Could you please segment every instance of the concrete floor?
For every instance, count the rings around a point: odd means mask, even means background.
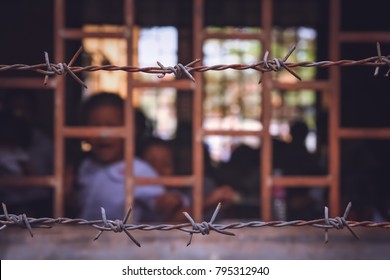
[[[361,240],[357,240],[346,230],[329,230],[329,243],[324,245],[324,235],[323,230],[310,227],[298,227],[245,229],[232,231],[237,235],[232,237],[218,234],[213,231],[210,236],[193,235],[192,244],[187,248],[188,234],[177,231],[164,232],[158,231],[148,232],[134,231],[133,234],[143,247],[139,248],[123,233],[106,232],[96,241],[92,241],[98,230],[85,226],[71,226],[57,225],[50,229],[33,229],[34,238],[30,237],[28,231],[17,228],[7,228],[0,232],[0,259],[7,259],[390,259],[390,229],[360,228],[354,228],[355,232],[360,236]]]

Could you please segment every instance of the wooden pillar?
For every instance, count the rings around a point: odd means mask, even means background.
[[[269,129],[272,111],[271,97],[272,79],[270,72],[262,76],[262,102],[261,100],[262,108],[262,115],[261,115],[263,130],[261,145],[261,162],[260,166],[261,178],[261,216],[263,220],[271,220],[272,184],[272,140]],[[262,20],[261,24],[263,35],[263,54],[266,51],[271,49],[272,28],[272,0],[263,0],[261,7],[261,16]]]

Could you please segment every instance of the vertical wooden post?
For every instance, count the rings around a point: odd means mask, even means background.
[[[124,115],[125,119],[124,125],[125,133],[125,168],[126,166],[125,175],[125,211],[131,206],[133,205],[134,197],[133,193],[135,181],[134,178],[134,168],[135,140],[134,108],[133,107],[133,77],[132,73],[127,73],[127,93],[125,101]],[[127,44],[127,65],[133,65],[133,46],[134,40],[133,36],[134,22],[134,0],[125,0],[124,5],[125,33]]]
[[[65,122],[65,80],[64,76],[56,76],[56,87],[54,93],[54,141],[55,145],[54,158],[54,202],[54,216],[57,217],[63,216],[64,212],[64,199],[63,195],[64,179],[64,143],[65,141],[62,133]],[[65,62],[65,42],[61,35],[61,31],[65,28],[65,4],[64,0],[55,0],[54,5],[54,12],[55,18],[54,22],[55,58],[55,62]]]
[[[272,110],[271,97],[272,78],[270,73],[269,73],[262,76],[262,103],[261,101],[262,108],[262,114],[261,116],[263,129],[261,145],[261,163],[260,167],[261,177],[261,193],[260,191],[261,199],[261,216],[263,220],[271,220],[271,208],[272,192],[271,188],[272,178],[272,139],[269,130]],[[262,0],[261,10],[262,26],[262,32],[264,33],[263,40],[263,52],[271,50],[272,27],[272,0]]]
[[[195,179],[193,189],[194,211],[194,216],[197,221],[202,220],[203,196],[203,155],[203,146],[202,123],[203,114],[202,105],[203,97],[202,99],[203,91],[203,74],[198,72],[193,74],[196,81],[196,85],[194,90],[193,105],[193,172]],[[193,5],[193,28],[194,58],[202,59],[203,57],[202,49],[203,39],[204,5],[204,0],[194,0]]]
[[[330,81],[331,106],[329,106],[329,148],[330,152],[329,155],[330,159],[328,168],[331,176],[331,181],[329,193],[330,213],[331,216],[335,216],[340,214],[340,190],[339,186],[340,182],[340,140],[338,130],[339,132],[340,120],[340,67],[330,67]],[[329,22],[330,24],[329,33],[329,52],[330,60],[334,61],[339,60],[340,54],[339,40],[340,18],[340,0],[330,0]]]

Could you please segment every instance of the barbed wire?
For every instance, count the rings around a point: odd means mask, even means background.
[[[187,246],[191,245],[193,234],[209,235],[211,230],[224,235],[235,236],[235,233],[226,230],[237,230],[245,228],[252,228],[271,227],[278,228],[291,226],[295,227],[310,226],[323,229],[325,230],[325,243],[329,242],[328,229],[335,229],[340,230],[346,227],[355,238],[359,239],[358,235],[351,229],[355,227],[380,228],[386,228],[390,229],[390,222],[356,221],[347,221],[348,215],[352,206],[351,201],[347,206],[342,217],[329,218],[327,206],[325,210],[324,218],[306,221],[304,220],[282,221],[261,221],[239,222],[224,224],[218,224],[214,222],[221,208],[221,203],[218,204],[209,222],[204,221],[200,223],[196,223],[192,217],[186,212],[182,212],[190,223],[149,225],[150,224],[128,224],[127,222],[132,210],[131,207],[127,212],[123,220],[111,220],[107,219],[105,209],[101,208],[102,220],[89,220],[78,218],[74,219],[70,218],[36,218],[28,217],[24,214],[17,215],[8,213],[6,205],[2,204],[4,214],[0,216],[0,232],[8,227],[18,227],[27,229],[33,238],[32,228],[52,228],[53,225],[91,226],[99,231],[93,240],[97,240],[103,232],[108,231],[119,233],[124,232],[139,248],[141,245],[129,231],[171,231],[176,230],[191,234]]]
[[[195,82],[195,80],[191,73],[196,72],[219,71],[230,69],[241,71],[251,69],[261,73],[259,83],[261,83],[263,74],[269,72],[278,72],[284,69],[297,79],[302,81],[301,77],[291,68],[306,67],[319,67],[323,68],[337,66],[368,66],[375,67],[374,76],[377,76],[381,67],[387,67],[389,68],[385,75],[389,77],[390,69],[390,55],[384,57],[381,53],[381,48],[379,42],[376,45],[378,55],[358,60],[347,60],[347,59],[335,61],[301,62],[287,62],[288,59],[294,51],[296,47],[294,46],[290,49],[283,59],[277,58],[269,59],[269,51],[266,51],[262,60],[254,64],[221,64],[209,66],[199,65],[201,66],[193,66],[201,60],[197,59],[185,65],[178,63],[177,65],[165,67],[161,62],[157,61],[158,66],[152,67],[121,66],[111,65],[106,65],[98,66],[94,65],[86,66],[72,66],[82,51],[82,47],[77,51],[68,64],[64,63],[50,63],[48,53],[44,52],[45,58],[45,63],[32,65],[20,64],[4,65],[0,65],[0,72],[11,71],[32,71],[45,75],[44,84],[46,84],[49,77],[57,75],[65,75],[68,73],[81,85],[86,88],[86,84],[75,74],[84,72],[107,71],[123,71],[133,73],[138,72],[154,74],[161,78],[168,74],[172,74],[179,78],[184,76]]]

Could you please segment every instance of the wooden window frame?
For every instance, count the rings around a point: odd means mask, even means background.
[[[135,178],[133,173],[134,143],[132,137],[134,130],[134,112],[132,92],[135,87],[163,87],[164,83],[153,83],[134,80],[132,74],[128,74],[128,94],[125,101],[125,125],[120,128],[86,128],[65,126],[65,96],[66,92],[65,77],[57,76],[44,88],[54,90],[54,139],[55,143],[54,172],[53,176],[44,176],[21,178],[0,178],[0,185],[13,185],[17,186],[38,185],[54,188],[54,215],[58,217],[64,215],[64,170],[65,138],[99,135],[106,132],[123,137],[126,141],[125,158],[126,167],[125,182],[126,197],[125,205],[131,205],[133,201],[133,190],[135,185],[152,183],[176,185],[190,185],[193,191],[194,203],[194,218],[199,221],[202,219],[203,148],[203,137],[210,135],[257,135],[261,137],[260,170],[261,175],[260,192],[261,211],[260,216],[262,220],[271,220],[272,192],[272,184],[280,184],[287,187],[321,185],[329,188],[329,196],[330,216],[340,215],[340,139],[390,139],[390,128],[349,128],[340,126],[340,67],[333,67],[329,70],[330,75],[327,80],[303,82],[292,84],[284,84],[273,81],[271,75],[264,75],[261,86],[262,102],[262,113],[261,120],[263,128],[262,132],[226,131],[207,131],[202,128],[202,115],[204,78],[200,72],[194,73],[196,84],[186,80],[169,81],[166,86],[181,89],[192,90],[193,96],[193,174],[188,176],[162,177],[153,179],[143,178]],[[272,110],[271,101],[271,91],[284,88],[293,89],[303,88],[321,90],[330,95],[329,118],[329,159],[328,174],[323,176],[292,176],[272,177],[272,140],[269,130]],[[135,0],[124,0],[124,32],[110,33],[99,32],[89,33],[79,29],[65,27],[65,0],[54,0],[55,61],[65,61],[65,44],[67,40],[75,40],[90,37],[108,37],[123,38],[127,40],[128,51],[132,52],[133,40],[134,14]],[[203,59],[202,47],[204,40],[209,38],[234,39],[259,39],[265,51],[271,49],[271,35],[273,24],[273,7],[272,0],[261,0],[261,33],[254,35],[207,33],[204,23],[205,0],[193,0],[193,57]],[[340,44],[347,42],[390,42],[390,32],[344,32],[340,30],[341,0],[329,0],[330,9],[329,16],[329,60],[340,60]],[[41,78],[19,77],[17,78],[0,78],[2,88],[43,89]],[[128,54],[127,65],[133,65],[133,56]]]

